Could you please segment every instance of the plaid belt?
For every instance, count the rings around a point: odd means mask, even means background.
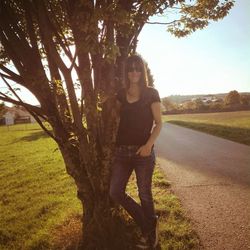
[[[140,146],[136,145],[120,145],[116,147],[116,152],[117,156],[130,158],[134,157],[136,153]]]

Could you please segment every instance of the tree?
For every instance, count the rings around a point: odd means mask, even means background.
[[[213,103],[211,103],[208,108],[209,108],[210,111],[215,112],[222,111],[223,109],[223,103],[215,102]]]
[[[145,63],[147,75],[148,80],[147,78],[148,82],[148,86],[154,87],[154,78],[150,69],[148,65],[148,63]]]
[[[229,106],[233,106],[238,105],[240,104],[241,100],[240,94],[235,90],[231,91],[227,94],[227,95],[224,100],[224,103]]]
[[[193,101],[194,103],[195,109],[198,111],[204,111],[205,110],[205,106],[201,98],[198,98]]]
[[[243,106],[249,106],[250,104],[250,95],[245,94],[241,94],[240,97],[240,101]]]
[[[5,104],[4,103],[0,103],[0,117],[1,119],[4,114],[5,112]]]
[[[162,103],[166,111],[171,111],[175,109],[176,109],[176,107],[175,103],[172,102],[168,97],[164,97],[162,100]]]
[[[188,100],[183,103],[183,108],[186,110],[191,111],[195,109],[195,104],[192,100]]]
[[[124,61],[128,55],[136,51],[138,35],[151,16],[157,14],[164,14],[166,10],[173,8],[179,12],[174,20],[166,24],[170,32],[178,37],[185,36],[208,25],[210,19],[216,21],[226,16],[233,5],[233,0],[220,1],[216,0],[191,1],[177,0],[156,0],[152,1],[120,0],[84,0],[0,0],[0,73],[12,96],[7,93],[0,92],[0,99],[6,101],[23,106],[29,111],[48,135],[56,141],[63,158],[68,174],[74,178],[77,188],[77,194],[83,205],[83,232],[82,245],[86,249],[118,249],[127,248],[125,241],[121,241],[118,246],[113,244],[116,237],[116,229],[115,218],[120,216],[119,209],[113,205],[109,198],[109,183],[116,128],[118,123],[114,93],[122,85]],[[39,100],[40,108],[24,102],[11,83],[13,82],[26,88]],[[46,121],[51,126],[51,130],[47,129],[42,120]],[[111,98],[104,102],[102,97],[107,95]]]

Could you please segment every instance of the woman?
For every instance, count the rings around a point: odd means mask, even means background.
[[[116,147],[114,163],[112,174],[110,190],[110,195],[113,200],[122,205],[140,227],[142,232],[142,236],[141,243],[136,246],[143,248],[154,247],[158,244],[158,219],[155,212],[151,188],[152,178],[155,162],[154,143],[160,132],[162,124],[161,121],[160,98],[157,90],[147,86],[147,80],[145,68],[142,58],[136,55],[128,57],[125,67],[126,88],[120,90],[117,94],[117,98],[120,103],[120,120],[116,140]],[[126,186],[133,170],[135,171],[139,196],[141,204],[136,203],[131,197],[125,193]]]

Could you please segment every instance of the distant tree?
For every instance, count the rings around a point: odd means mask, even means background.
[[[147,76],[148,85],[152,87],[154,87],[154,78],[151,72],[151,70],[148,63],[145,59],[141,54],[137,53],[138,55],[142,57],[144,62]]]
[[[250,95],[242,94],[240,96],[240,103],[245,106],[250,106]]]
[[[5,105],[3,102],[1,103],[0,104],[0,118],[2,118],[2,117],[5,113],[6,112]]]
[[[148,64],[147,62],[145,66],[146,66],[147,75],[148,79],[148,85],[152,87],[154,87],[154,78],[148,65]]]
[[[202,100],[201,98],[198,98],[193,101],[194,103],[194,107],[197,111],[201,111],[205,110],[205,105]]]
[[[227,95],[224,100],[225,105],[232,106],[239,105],[241,101],[241,98],[239,93],[237,92],[239,91],[234,90],[232,91],[230,91]]]
[[[176,106],[168,97],[164,97],[162,100],[162,105],[164,106],[165,110],[166,111],[170,111],[175,109],[176,107]]]
[[[183,103],[183,105],[184,109],[190,111],[194,110],[196,108],[195,103],[194,101],[190,100],[189,100]]]
[[[215,102],[213,104],[212,102],[209,106],[209,110],[214,112],[217,111],[221,111],[223,108],[223,103]]]

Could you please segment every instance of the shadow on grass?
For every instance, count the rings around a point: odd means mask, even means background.
[[[38,131],[36,132],[30,133],[29,135],[25,136],[13,141],[12,143],[21,142],[28,142],[35,141],[42,138],[47,138],[49,137],[48,134],[47,134],[43,131]]]
[[[197,130],[220,137],[237,142],[248,145],[250,145],[250,129],[246,128],[230,127],[232,126],[219,125],[206,123],[194,122],[180,121],[176,120],[172,120],[167,122],[178,125]]]
[[[68,217],[64,222],[64,223],[56,227],[51,233],[52,237],[52,242],[53,246],[51,249],[55,250],[60,249],[70,250],[77,249],[85,249],[81,242],[82,234],[82,219],[80,215],[73,215]],[[110,245],[108,249],[116,249],[127,250],[131,249],[132,250],[137,249],[135,246],[138,240],[138,233],[139,235],[138,229],[136,225],[131,218],[124,214],[124,221],[119,218],[115,218],[111,227],[108,226],[106,229],[108,230],[113,229],[109,232],[111,237],[108,241]],[[159,250],[161,249],[160,245],[154,250]],[[101,249],[98,245],[96,249]],[[114,227],[117,230],[113,230]]]

